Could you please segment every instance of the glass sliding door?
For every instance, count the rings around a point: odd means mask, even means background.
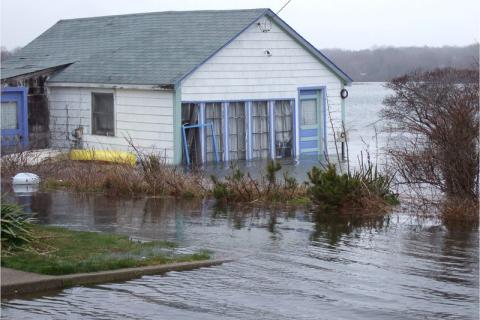
[[[275,158],[286,158],[292,156],[293,136],[293,114],[292,110],[293,106],[291,100],[277,100],[274,105],[275,119]]]
[[[251,131],[252,137],[252,158],[258,158],[267,159],[269,155],[269,137],[270,133],[268,117],[268,105],[267,101],[256,101],[252,103],[251,111],[252,113]]]
[[[220,159],[223,159],[223,131],[222,108],[222,103],[205,103],[205,123],[213,123],[213,132],[216,141],[218,154]],[[208,162],[215,161],[215,156],[213,144],[213,138],[211,130],[205,130],[206,144],[206,161]]]
[[[228,108],[228,117],[229,121],[228,126],[229,135],[228,139],[229,151],[229,160],[242,160],[246,159],[246,151],[245,110],[245,102],[230,102]]]

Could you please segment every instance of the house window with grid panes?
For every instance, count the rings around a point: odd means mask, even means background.
[[[97,135],[110,136],[114,136],[114,99],[112,93],[92,93],[92,134]]]

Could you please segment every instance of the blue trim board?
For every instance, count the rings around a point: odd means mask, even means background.
[[[185,160],[185,162],[188,166],[190,163],[190,158],[188,150],[188,146],[186,136],[186,128],[188,128],[184,125],[182,125],[182,134],[184,150]]]
[[[246,108],[247,128],[247,153],[246,157],[248,161],[249,160],[253,158],[253,148],[252,127],[252,102],[248,100],[245,104]]]
[[[229,161],[229,114],[228,116],[229,108],[229,102],[226,102],[222,103],[222,108],[224,119],[223,117],[224,130],[223,134],[224,144],[224,149],[223,147],[224,153],[224,161],[227,162]]]
[[[325,89],[322,90],[323,98],[323,104],[322,106],[324,115],[323,120],[323,137],[324,141],[323,146],[323,152],[324,154],[328,154],[328,149],[327,145],[328,141],[327,136],[327,109],[326,90],[327,90],[325,86]]]
[[[206,144],[205,133],[205,128],[203,125],[205,124],[205,103],[200,103],[199,108],[199,124],[203,126],[201,128],[200,126],[200,139],[201,157],[202,163],[206,163],[206,147],[205,142]]]
[[[296,113],[297,115],[296,108],[296,101],[297,100],[294,99],[290,100],[290,104],[292,112],[292,119],[293,123],[292,130],[292,140],[293,138],[292,145],[292,158],[295,158],[296,156],[297,143],[296,122],[297,124],[296,117]]]
[[[271,159],[275,159],[275,121],[274,123],[275,118],[274,105],[274,101],[269,99],[268,104],[269,121],[270,139],[270,155]]]
[[[306,91],[313,90],[317,91],[318,90],[322,90],[326,89],[326,88],[325,84],[324,86],[312,86],[298,87],[297,90],[300,91]]]
[[[272,100],[275,101],[285,101],[294,100],[295,98],[288,98],[282,97],[283,98],[278,98],[272,97],[274,98],[254,99],[227,99],[207,100],[201,100],[203,99],[197,100],[185,100],[181,102],[184,103],[214,103],[235,102],[245,102],[243,103],[250,102],[267,102]]]

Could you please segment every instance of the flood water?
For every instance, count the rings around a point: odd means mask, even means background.
[[[163,239],[177,241],[185,252],[202,248],[213,250],[218,257],[235,258],[233,262],[214,267],[185,272],[171,272],[162,276],[148,276],[126,282],[71,288],[26,299],[2,300],[2,318],[7,319],[478,319],[479,258],[478,230],[450,230],[433,220],[419,220],[405,212],[396,212],[387,218],[363,220],[341,219],[318,215],[306,209],[264,208],[225,209],[216,207],[213,201],[177,201],[170,199],[146,198],[135,200],[113,200],[100,195],[81,195],[64,192],[51,192],[16,198],[37,214],[40,223],[63,226],[78,230],[90,230],[120,233],[143,239]],[[378,83],[351,87],[348,115],[351,137],[356,136],[351,152],[360,152],[359,137],[373,145],[376,140],[371,124],[376,122],[375,112],[379,110],[385,91]],[[302,173],[307,165],[293,163],[288,168]]]

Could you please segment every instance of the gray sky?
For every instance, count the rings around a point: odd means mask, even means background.
[[[279,15],[308,40],[318,48],[364,49],[374,46],[420,46],[467,45],[479,40],[480,0],[474,0],[305,0],[293,0]],[[286,0],[174,0],[1,0],[1,45],[10,49],[20,46],[24,46],[60,19],[143,12],[176,10],[227,9],[268,7],[275,11],[279,10]]]

